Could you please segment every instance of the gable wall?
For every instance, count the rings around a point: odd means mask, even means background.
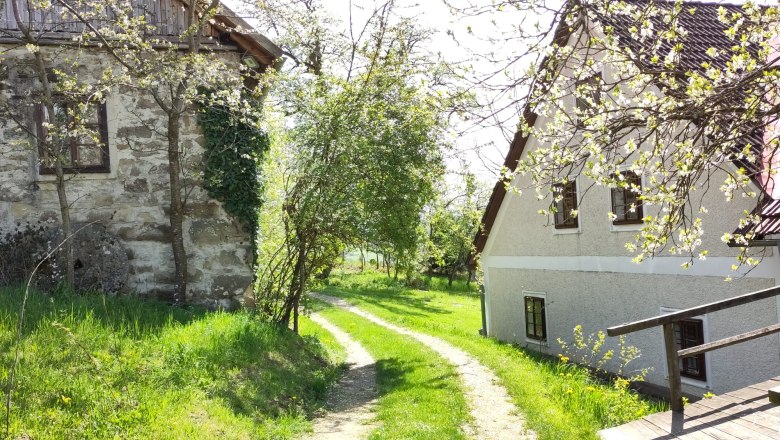
[[[682,309],[776,285],[780,274],[780,258],[774,248],[767,248],[765,259],[760,266],[742,278],[730,270],[738,250],[726,246],[721,240],[722,233],[734,231],[743,210],[753,210],[756,200],[738,197],[728,204],[718,189],[726,175],[721,171],[713,175],[711,189],[699,193],[710,213],[702,215],[705,233],[699,250],[708,249],[707,260],[696,260],[688,271],[680,267],[689,257],[664,254],[640,264],[631,262],[634,255],[625,248],[625,243],[632,240],[637,231],[621,231],[613,227],[606,214],[611,210],[609,189],[592,185],[583,175],[578,178],[580,228],[574,233],[555,231],[551,220],[537,212],[550,206],[551,196],[538,201],[529,177],[519,175],[512,183],[512,188],[523,192],[509,191],[503,201],[481,256],[486,294],[486,309],[489,335],[552,354],[561,353],[557,339],[572,340],[572,328],[581,323],[586,334],[625,322],[658,315],[662,308]],[[780,374],[780,347],[777,336],[771,336],[708,354],[709,384],[689,382],[685,391],[700,396],[710,387],[717,393],[747,385]],[[778,322],[778,300],[772,299],[707,316],[706,340],[711,341]],[[666,385],[663,345],[660,328],[629,335],[628,341],[642,349],[642,356],[635,366],[653,368],[647,380],[658,385]],[[529,294],[544,294],[547,315],[547,343],[541,345],[527,338],[525,332],[524,297]],[[526,143],[523,157],[539,146],[532,136]],[[608,348],[616,348],[617,338],[608,338]],[[645,207],[645,215],[658,213],[656,209]],[[723,278],[733,274],[736,280],[728,284]],[[548,121],[540,116],[535,123],[542,126]],[[615,372],[618,365],[613,361],[608,367]],[[603,72],[608,79],[612,73],[607,67]],[[572,99],[563,106],[570,109],[574,104]]]
[[[151,97],[139,95],[137,91],[128,88],[112,91],[107,98],[107,109],[111,174],[82,175],[74,176],[67,186],[72,207],[71,215],[74,222],[100,221],[112,233],[119,237],[128,254],[130,267],[126,290],[144,295],[167,297],[173,289],[173,257],[170,243],[171,235],[168,217],[169,193],[164,115]],[[192,189],[188,196],[184,228],[185,244],[189,258],[189,284],[188,301],[213,307],[236,307],[252,280],[249,234],[226,213],[219,202],[208,197],[199,182],[204,140],[194,115],[186,115],[182,122],[182,139],[186,155],[184,161]],[[60,219],[56,189],[51,176],[40,176],[37,171],[36,153],[18,143],[20,136],[12,121],[4,120],[0,133],[0,232],[13,229],[17,222]],[[30,61],[29,53],[22,49],[12,51],[5,60],[7,71],[6,83],[11,87],[25,87],[24,80],[17,77],[19,67]],[[100,75],[107,59],[97,51],[80,54],[84,75]],[[228,52],[219,54],[231,63],[238,63],[238,54]],[[53,47],[42,47],[43,51],[55,51]],[[52,52],[51,57],[61,56]]]

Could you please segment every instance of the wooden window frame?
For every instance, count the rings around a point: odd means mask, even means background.
[[[623,225],[642,224],[644,215],[641,202],[639,199],[639,195],[631,190],[630,185],[635,184],[642,188],[642,180],[641,175],[632,171],[623,173],[624,176],[631,176],[626,178],[628,186],[625,188],[612,188],[610,191],[612,213],[617,216],[612,222],[613,225]],[[623,218],[617,215],[616,193],[623,192]],[[635,206],[635,213],[631,213],[637,216],[635,219],[627,219],[626,217],[629,213],[629,209],[632,204]],[[630,203],[624,202],[630,198],[634,200]]]
[[[678,349],[690,348],[699,345],[704,344],[704,321],[701,319],[687,319],[674,324],[676,342]],[[707,381],[707,373],[705,353],[703,353],[692,357],[680,359],[680,376],[705,382]],[[698,371],[692,369],[689,365],[694,359],[699,366]],[[691,328],[688,326],[695,326],[697,335],[689,336],[688,332]]]
[[[97,117],[97,123],[94,128],[98,133],[100,141],[99,149],[101,150],[102,160],[100,164],[95,164],[80,166],[77,165],[73,166],[63,167],[63,172],[67,174],[72,174],[89,173],[96,174],[101,173],[105,174],[111,172],[107,119],[107,110],[105,102],[91,104],[96,107]],[[45,139],[47,135],[47,131],[43,125],[44,120],[44,109],[43,105],[36,106],[34,118],[36,126],[36,133],[39,140]],[[42,163],[46,153],[44,148],[39,141],[38,151],[42,162],[39,167],[39,175],[51,175],[55,174],[55,168],[46,166]],[[74,139],[69,139],[69,152],[72,164],[76,163],[78,159],[79,149],[80,144]],[[67,112],[68,103],[59,103]]]
[[[553,198],[560,194],[562,198],[558,201],[553,200],[553,204],[556,208],[554,215],[554,223],[555,229],[574,229],[579,227],[578,216],[571,216],[571,210],[578,210],[578,197],[576,179],[563,184],[561,183],[553,185]],[[566,200],[569,200],[568,205]],[[560,188],[560,190],[555,189]]]
[[[575,110],[581,112],[594,107],[586,100],[578,95],[577,89],[586,84],[593,86],[592,97],[595,104],[597,107],[601,102],[601,97],[602,73],[597,73],[589,77],[575,82],[575,91],[574,95],[575,99]],[[584,127],[584,120],[577,114],[577,125],[580,129]]]
[[[546,326],[546,314],[545,299],[544,297],[529,295],[524,295],[524,302],[525,332],[527,338],[538,341],[547,341]],[[538,304],[541,308],[540,312],[541,322],[541,335],[537,334],[536,330],[539,323],[536,320],[536,308]],[[529,301],[531,305],[530,317],[531,321],[529,321]],[[529,323],[531,324],[532,332],[529,332]]]

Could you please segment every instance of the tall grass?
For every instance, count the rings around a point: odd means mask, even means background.
[[[107,298],[102,296],[48,295],[34,294],[28,303],[22,357],[13,398],[11,437],[54,438],[288,438],[309,428],[305,414],[316,409],[327,386],[339,372],[339,349],[327,349],[312,336],[299,337],[288,331],[260,322],[248,313],[207,312],[197,309],[172,308],[162,303],[141,301],[131,297]],[[6,389],[21,292],[4,288],[0,293],[0,380]],[[315,333],[319,331],[313,323],[309,327]]]

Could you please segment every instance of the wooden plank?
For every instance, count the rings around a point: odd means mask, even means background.
[[[686,415],[711,427],[703,431],[720,439],[755,440],[770,440],[773,438],[755,431],[748,429],[741,425],[733,423],[740,418],[735,415],[711,409],[703,405],[695,404],[686,406],[685,411]]]
[[[663,325],[664,339],[666,354],[668,377],[669,375],[670,403],[671,410],[678,412],[683,410],[682,392],[681,387],[680,367],[677,353],[674,330],[674,326],[671,322]]]
[[[718,410],[725,413],[736,416],[742,421],[751,423],[754,427],[753,430],[775,438],[780,438],[780,418],[768,413],[768,408],[775,408],[766,401],[762,400],[752,400],[746,401],[726,395],[723,398],[730,401],[736,405],[730,406],[724,406],[718,405]],[[709,400],[702,400],[699,403],[705,406],[710,406]]]
[[[645,319],[608,328],[607,333],[610,336],[616,336],[662,325],[729,308],[750,303],[780,295],[780,286],[770,288],[749,293],[724,300],[717,301],[703,305],[663,315]]]
[[[728,398],[721,398],[721,402],[717,402],[714,397],[713,399],[703,399],[695,404],[700,406],[732,418],[729,423],[736,425],[745,432],[750,432],[752,436],[764,439],[774,439],[778,438],[778,432],[767,428],[748,419],[754,409],[750,409],[743,405],[741,400],[733,399],[740,403],[730,402]],[[728,405],[722,403],[727,401]]]
[[[668,412],[652,414],[644,418],[649,422],[664,430],[668,430],[672,438],[677,437],[692,440],[711,440],[717,438],[709,433],[703,431],[707,426],[695,420],[689,420],[683,412],[666,411]]]
[[[655,433],[655,435],[661,438],[669,438],[673,437],[668,433],[670,432],[664,430],[660,428],[654,424],[648,421],[643,418],[638,421],[648,429]]]
[[[772,325],[738,335],[703,344],[693,347],[677,351],[679,358],[695,356],[707,352],[766,336],[780,332],[780,323]]]
[[[607,439],[613,438],[620,439],[653,439],[658,437],[655,430],[649,428],[639,421],[634,421],[612,429],[616,430],[609,433]]]
[[[731,396],[743,400],[751,400],[763,397],[765,398],[766,392],[755,388],[747,387],[740,389],[736,390],[725,393],[725,395]]]
[[[780,385],[780,382],[775,379],[771,379],[757,384],[750,385],[749,388],[757,389],[762,391],[767,392],[771,389],[779,385]]]

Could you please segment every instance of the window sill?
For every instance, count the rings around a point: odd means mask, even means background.
[[[711,386],[709,382],[696,379],[689,378],[681,375],[681,382],[682,384],[702,389],[707,390],[712,390]],[[666,374],[664,379],[669,380],[668,374]]]
[[[540,341],[540,340],[533,339],[526,337],[525,339],[527,347],[528,345],[533,346],[540,347],[549,348],[549,344],[548,344],[547,340]]]
[[[610,222],[609,227],[611,232],[632,232],[641,231],[642,227],[643,227],[643,223],[637,223],[617,224],[617,225]]]
[[[559,235],[576,234],[581,233],[581,230],[579,226],[578,227],[568,228],[553,228],[553,235]]]
[[[73,181],[109,180],[116,178],[116,173],[112,171],[107,173],[89,173],[65,174],[66,180]],[[36,172],[35,183],[56,183],[56,175],[50,174],[45,174],[43,175]]]

